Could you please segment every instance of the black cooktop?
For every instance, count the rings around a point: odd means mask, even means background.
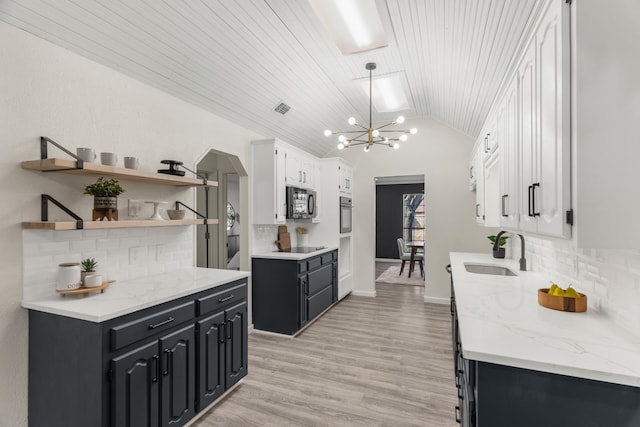
[[[318,247],[307,247],[301,246],[303,247],[292,247],[290,251],[286,251],[288,252],[295,253],[309,253],[314,252],[318,250],[325,249],[325,247],[324,246]],[[282,252],[280,251],[274,251],[277,252]]]

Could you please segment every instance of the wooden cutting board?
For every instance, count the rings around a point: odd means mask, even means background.
[[[291,245],[290,234],[289,232],[285,232],[283,233],[279,233],[278,236],[278,240],[275,242],[279,245],[279,250],[283,252],[289,252],[291,249]]]

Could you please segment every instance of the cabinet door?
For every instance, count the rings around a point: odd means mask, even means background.
[[[300,159],[297,155],[293,153],[289,151],[285,153],[285,179],[286,185],[302,186],[303,180],[302,170],[301,165]]]
[[[112,403],[111,410],[112,425],[116,427],[154,427],[158,426],[159,406],[159,398],[160,364],[158,342],[154,342],[138,348],[130,352],[111,360],[112,379],[111,398]]]
[[[275,224],[286,224],[286,182],[285,151],[282,149],[275,149],[275,169],[276,173],[274,194],[275,200]]]
[[[311,189],[316,189],[316,178],[317,162],[313,159],[308,158],[304,158],[301,163],[302,163],[302,182],[304,187]]]
[[[210,404],[220,396],[225,390],[226,371],[225,358],[225,343],[226,339],[225,324],[225,313],[222,311],[198,322],[198,362],[199,374],[197,383],[198,395],[198,410],[201,410]]]
[[[247,374],[248,342],[247,302],[243,302],[226,310],[225,309],[227,334],[226,347],[226,388],[228,389],[236,383]]]
[[[162,388],[161,411],[161,426],[178,426],[183,425],[195,415],[195,324],[189,326],[167,335],[160,339],[162,354]]]
[[[501,226],[506,228],[517,229],[519,225],[518,204],[518,175],[519,169],[518,165],[519,153],[519,114],[518,91],[519,79],[517,73],[506,91],[504,102],[504,113],[499,136],[501,164],[500,195],[501,196],[500,205]]]
[[[565,212],[570,205],[569,171],[570,167],[569,156],[569,116],[568,111],[569,99],[568,62],[569,58],[568,35],[568,27],[564,22],[568,17],[569,8],[563,2],[555,1],[550,4],[536,36],[537,67],[538,121],[537,149],[538,163],[537,186],[533,195],[535,202],[537,216],[537,233],[562,237],[570,237],[570,228],[565,221]]]
[[[521,174],[520,189],[519,227],[524,231],[536,232],[536,217],[533,210],[535,207],[533,198],[534,186],[537,182],[538,158],[536,128],[537,119],[536,96],[536,69],[535,64],[536,58],[535,51],[536,43],[534,42],[528,47],[519,70],[519,93],[521,122],[520,135],[521,158],[520,167]]]
[[[476,203],[475,210],[476,222],[484,225],[484,211],[485,207],[484,192],[484,146],[479,146],[474,159],[474,170],[476,174]],[[484,136],[482,141],[484,144]]]

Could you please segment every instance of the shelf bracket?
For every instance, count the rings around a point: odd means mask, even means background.
[[[175,204],[175,209],[178,210],[180,205],[184,207],[190,211],[194,213],[203,219],[205,225],[208,224],[207,219],[208,221],[207,217],[201,214],[185,204],[179,201],[176,201]]]
[[[73,153],[54,141],[47,137],[41,135],[40,142],[41,159],[48,159],[48,150],[47,143],[50,143],[58,148],[64,152],[68,154],[76,160],[76,169],[83,169],[83,161],[80,157]]]
[[[205,177],[190,169],[182,164],[181,164],[177,166],[180,167],[181,167],[192,173],[198,177],[199,178],[203,180],[203,185],[207,186],[208,182],[207,177]]]
[[[83,229],[83,222],[82,218],[77,215],[65,206],[47,194],[41,194],[41,221],[48,221],[48,202],[51,202],[57,206],[66,213],[72,217],[76,220],[76,229]]]

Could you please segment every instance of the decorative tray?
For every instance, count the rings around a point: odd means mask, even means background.
[[[110,284],[114,282],[114,280],[110,280],[102,283],[102,285],[94,287],[85,287],[84,285],[79,288],[70,290],[57,291],[60,295],[64,296],[69,295],[74,295],[78,298],[83,298],[87,293],[99,291],[103,294],[107,287],[108,288]]]

